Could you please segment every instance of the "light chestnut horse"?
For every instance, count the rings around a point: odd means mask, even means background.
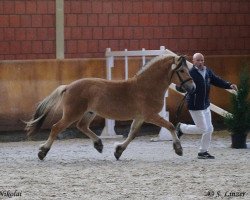
[[[117,160],[118,160],[131,141],[135,138],[137,133],[143,122],[151,123],[168,129],[172,135],[173,141],[173,147],[176,153],[181,156],[183,152],[180,142],[176,134],[174,125],[162,118],[159,114],[163,106],[164,100],[164,96],[168,87],[172,82],[179,85],[188,92],[192,92],[195,88],[195,84],[190,76],[185,57],[179,56],[165,55],[156,56],[150,61],[133,77],[127,80],[112,81],[96,78],[86,78],[75,81],[68,85],[61,85],[42,101],[39,104],[33,117],[26,125],[27,135],[30,136],[38,132],[50,111],[61,105],[63,110],[62,118],[58,122],[53,125],[49,136],[46,142],[40,146],[38,155],[39,159],[43,160],[47,154],[58,134],[75,122],[77,122],[77,128],[86,134],[92,140],[97,151],[101,153],[103,148],[102,140],[93,132],[89,129],[89,125],[96,115],[106,118],[117,120],[133,120],[128,136],[124,142],[117,145],[114,154]]]

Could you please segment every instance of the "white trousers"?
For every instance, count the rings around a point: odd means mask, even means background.
[[[212,123],[211,112],[210,108],[206,108],[208,109],[195,111],[193,110],[189,110],[190,113],[195,125],[183,124],[181,124],[180,128],[183,133],[186,134],[202,134],[201,143],[200,142],[199,152],[204,152],[208,151],[210,145],[212,134],[214,130]]]

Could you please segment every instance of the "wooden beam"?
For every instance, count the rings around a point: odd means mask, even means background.
[[[232,114],[227,111],[211,103],[210,104],[210,109],[214,112],[224,117],[226,114]],[[173,82],[169,87],[169,88],[178,93],[184,96],[185,93],[181,93],[176,90],[175,87],[176,86]]]
[[[64,59],[64,0],[56,0],[56,58],[59,59]]]

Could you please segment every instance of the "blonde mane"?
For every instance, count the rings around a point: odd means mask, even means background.
[[[143,66],[136,74],[136,75],[140,75],[141,74],[147,70],[152,66],[156,64],[156,63],[165,59],[168,57],[173,57],[173,55],[169,54],[163,54],[158,56],[157,56],[152,59]]]

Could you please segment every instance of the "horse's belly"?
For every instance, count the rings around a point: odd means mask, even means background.
[[[133,88],[130,84],[124,82],[120,83],[112,82],[111,83],[107,82],[103,82],[98,85],[93,86],[89,88],[88,102],[89,110],[93,111],[99,115],[105,118],[107,118],[119,120],[126,120],[133,119],[138,111],[138,109],[136,106],[135,92]]]
[[[101,107],[98,108],[100,109],[96,109],[96,113],[104,118],[114,119],[117,120],[127,120],[134,119],[136,115],[136,108],[133,108],[135,107],[130,105],[112,104],[106,104],[105,106]]]

